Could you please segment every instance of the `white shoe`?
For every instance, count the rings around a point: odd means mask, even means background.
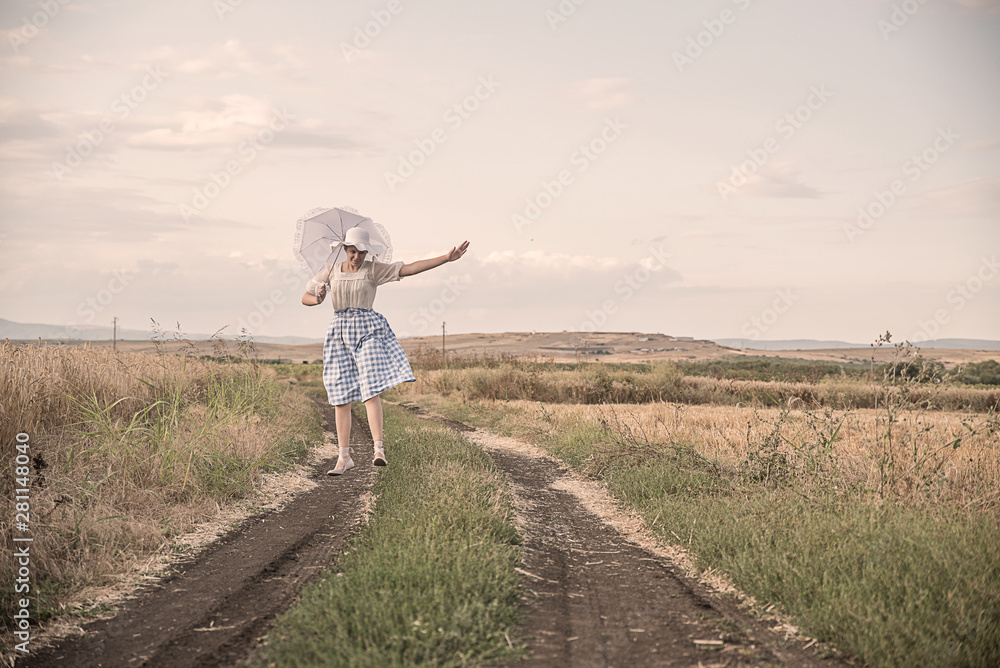
[[[374,451],[374,457],[373,464],[376,466],[387,466],[387,461],[384,450],[384,446],[375,446]]]
[[[335,467],[326,473],[332,476],[342,475],[346,471],[356,467],[349,453],[346,458],[339,456]],[[349,451],[353,453],[353,448]]]

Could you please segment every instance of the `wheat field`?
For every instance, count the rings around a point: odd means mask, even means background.
[[[813,411],[709,405],[658,404],[606,405],[549,404],[544,407],[557,431],[581,422],[593,428],[606,428],[624,444],[683,444],[708,460],[734,469],[752,459],[769,440],[775,441],[775,451],[804,476],[820,471],[808,471],[811,454],[817,467],[826,466],[826,475],[835,476],[845,488],[879,490],[891,459],[896,470],[891,489],[898,499],[931,487],[935,501],[950,500],[972,507],[993,507],[1000,501],[1000,445],[997,441],[995,420],[991,430],[988,416],[948,412],[924,412],[895,416],[893,442],[886,443],[887,415],[882,411],[864,408],[853,411]],[[538,406],[529,402],[511,402],[524,411],[539,411]],[[836,439],[825,453],[824,446],[840,424]],[[970,426],[980,428],[970,435]]]
[[[634,446],[683,446],[724,471],[784,476],[800,485],[822,484],[825,488],[869,493],[880,500],[891,497],[913,503],[957,502],[972,509],[1000,507],[1000,425],[996,411],[1000,389],[926,383],[827,378],[814,383],[685,376],[675,365],[657,365],[646,371],[601,366],[572,369],[508,359],[494,365],[420,370],[417,382],[397,389],[399,396],[435,403],[469,402],[480,406],[485,413],[508,414],[513,410],[524,424],[558,433],[580,429],[600,432],[599,440]]]

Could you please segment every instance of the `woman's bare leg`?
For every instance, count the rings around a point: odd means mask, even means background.
[[[377,395],[365,401],[365,405],[370,429],[373,440],[377,442],[383,440],[383,413],[380,395]]]
[[[383,414],[380,396],[377,395],[365,401],[366,410],[369,424],[374,444],[374,458],[373,463],[377,466],[386,466],[387,462],[384,451],[383,438]]]
[[[335,414],[337,438],[339,448],[338,459],[334,469],[328,471],[328,475],[339,475],[354,467],[353,461],[350,454],[351,410],[351,403],[335,406]]]
[[[335,406],[336,429],[339,448],[345,448],[349,447],[352,422],[351,403]]]

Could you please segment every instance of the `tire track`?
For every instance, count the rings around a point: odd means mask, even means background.
[[[612,526],[611,515],[623,515],[593,481],[584,480],[536,447],[522,441],[498,436],[412,406],[403,407],[425,418],[445,423],[485,449],[506,475],[511,485],[523,537],[523,556],[528,620],[522,631],[529,639],[530,656],[514,666],[636,666],[844,666],[837,658],[820,658],[810,642],[792,637],[750,614],[733,599],[685,575],[668,549],[658,548],[635,524],[635,518],[612,522],[618,526],[633,524],[622,531]]]
[[[241,665],[260,651],[260,643],[276,616],[293,605],[302,587],[330,565],[360,521],[364,509],[360,499],[370,490],[375,474],[375,467],[360,465],[347,475],[332,479],[325,474],[337,461],[332,457],[313,466],[309,477],[323,479],[318,486],[295,497],[282,509],[247,520],[189,560],[176,566],[174,573],[157,583],[143,588],[136,597],[123,603],[115,617],[85,624],[84,635],[65,638],[59,644],[39,650],[17,664],[27,666],[84,666],[88,667],[147,666],[184,668]],[[372,447],[365,420],[354,417],[351,439],[362,459],[370,458]],[[335,432],[334,409],[319,399],[326,431]]]

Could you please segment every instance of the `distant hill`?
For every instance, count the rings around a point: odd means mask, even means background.
[[[559,362],[625,363],[672,361],[684,363],[703,360],[731,358],[774,358],[854,364],[889,361],[895,353],[892,346],[873,351],[869,346],[836,347],[790,350],[726,347],[714,342],[658,333],[624,332],[562,332],[449,333],[445,343],[448,356],[524,357]],[[323,358],[323,342],[319,340],[301,344],[302,337],[254,337],[254,347],[257,358],[297,363],[314,362]],[[923,347],[921,353],[925,359],[942,362],[947,368],[969,363],[1000,359],[1000,347],[988,340],[968,349]],[[162,344],[155,344],[146,333],[135,339],[119,339],[115,348],[123,352],[147,354],[191,352],[184,342],[174,341],[169,331]],[[442,340],[440,334],[423,337],[403,338],[399,341],[409,356],[440,355]],[[41,338],[48,345],[86,346],[111,349],[113,343],[107,333],[91,327],[90,336],[104,334],[100,339]],[[205,334],[190,334],[185,338],[204,354],[214,351],[215,345],[206,342]],[[805,341],[754,341],[753,344],[774,345],[781,343],[796,345],[831,345],[831,342]],[[29,345],[39,337],[24,336],[39,331],[21,328],[5,330],[19,334],[19,339]],[[970,342],[958,340],[931,343],[955,346]],[[227,338],[228,354],[242,354]],[[65,328],[55,328],[59,334],[66,335]],[[0,320],[0,336],[4,330],[4,321]],[[284,339],[293,343],[273,343]],[[985,350],[986,345],[993,345],[994,350]]]
[[[938,339],[916,344],[921,348],[964,350],[975,350],[1000,351],[1000,341],[969,339]]]
[[[727,338],[729,339],[710,339],[716,344],[736,349],[767,350],[823,350],[845,348],[869,348],[871,344],[860,344],[837,341],[797,340],[756,340]],[[1000,351],[1000,341],[955,338],[932,340],[915,344],[918,348],[960,350]]]
[[[23,340],[35,340],[39,338],[46,340],[85,341],[111,341],[114,335],[112,327],[104,326],[84,326],[68,325],[64,326],[28,323],[19,323],[0,318],[0,339]],[[253,341],[260,343],[269,343],[285,345],[295,345],[322,342],[320,338],[288,336],[284,337],[254,336]],[[118,341],[150,341],[153,335],[152,330],[118,329],[117,336]],[[181,332],[185,338],[192,341],[209,339],[213,334]],[[237,338],[236,333],[223,333],[222,338],[232,340]],[[165,330],[166,339],[171,339],[174,331]]]
[[[22,340],[101,341],[111,341],[113,334],[111,326],[86,326],[19,323],[0,318],[0,339]],[[835,341],[805,339],[787,340],[756,340],[732,338],[708,339],[712,343],[737,350],[780,351],[804,351],[869,348],[871,344],[864,344]],[[955,338],[934,340],[920,343],[917,347],[930,349],[1000,351],[1000,341]],[[287,336],[282,337],[253,336],[255,343],[283,345],[298,345],[322,343],[322,338]],[[118,341],[134,341],[149,342],[152,338],[152,330],[119,329],[117,335]],[[570,339],[590,338],[585,333],[564,331],[563,335],[549,334],[544,336],[557,338],[546,345],[567,345],[573,351],[574,344],[566,342]],[[668,337],[662,334],[646,334],[639,341],[652,341],[662,339],[678,342],[691,341],[690,337]],[[182,333],[187,340],[196,341],[208,340],[213,334],[208,333]],[[237,338],[235,332],[223,334],[224,339],[233,340]],[[172,339],[174,332],[168,329],[164,332],[167,340]],[[644,347],[655,348],[654,343],[647,343]],[[474,335],[480,337],[497,335]]]
[[[840,341],[798,340],[758,340],[725,338],[727,339],[709,339],[716,344],[736,349],[769,350],[808,350],[869,347],[865,344],[857,344]]]

